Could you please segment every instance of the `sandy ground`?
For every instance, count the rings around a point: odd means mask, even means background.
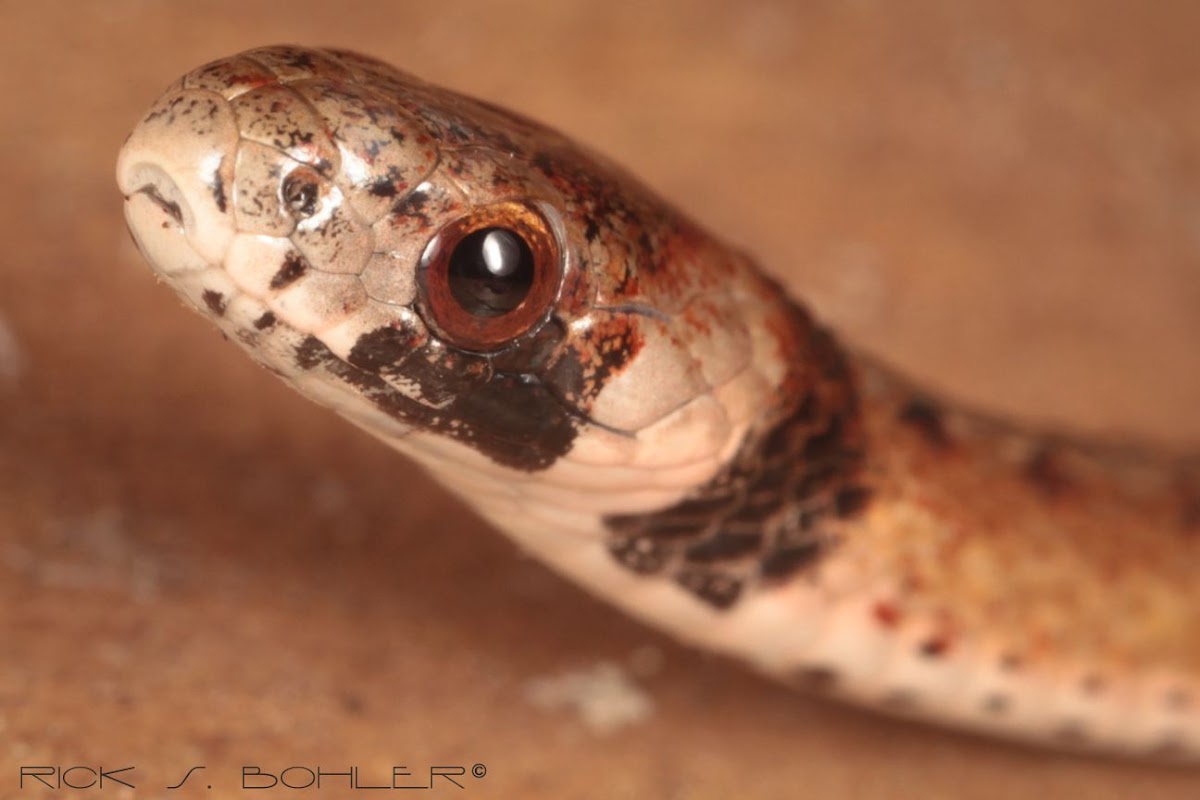
[[[241,356],[151,279],[124,230],[112,164],[126,131],[166,82],[200,62],[257,44],[291,41],[352,46],[550,121],[626,163],[701,220],[751,250],[846,333],[938,386],[985,407],[1090,429],[1131,431],[1179,444],[1200,439],[1200,55],[1195,4],[1096,2],[954,2],[660,3],[651,10],[609,3],[179,2],[0,2],[1,213],[0,218],[0,797],[69,796],[17,786],[21,765],[132,767],[136,793],[112,784],[94,797],[378,797],[391,792],[240,792],[241,767],[361,768],[360,785],[388,777],[392,766],[484,765],[435,797],[816,798],[1197,797],[1200,777],[1181,771],[1049,754],[889,720],[794,694],[638,626],[527,560],[402,459],[292,393]],[[605,734],[580,709],[547,706],[559,676],[590,673],[606,662],[636,685],[646,718]],[[206,766],[178,791],[165,791],[195,765]]]

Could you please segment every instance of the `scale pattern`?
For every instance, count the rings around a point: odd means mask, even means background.
[[[764,672],[874,707],[996,734],[1063,746],[1190,759],[1200,756],[1200,485],[1196,460],[1046,436],[953,408],[841,345],[747,257],[705,232],[617,167],[544,126],[350,52],[270,46],[216,61],[183,76],[150,108],[122,149],[117,174],[133,236],[160,277],[247,353],[302,392],[417,460],[534,555],[631,613],[692,643],[743,658]],[[530,326],[486,351],[456,345],[432,313],[422,256],[450,225],[505,202],[534,210],[553,238],[559,258],[552,300]]]

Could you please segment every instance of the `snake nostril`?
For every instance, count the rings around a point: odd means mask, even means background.
[[[192,210],[184,192],[176,181],[167,171],[157,164],[143,162],[132,166],[124,177],[123,184],[131,189],[125,198],[128,204],[136,196],[142,196],[163,212],[179,229],[188,230],[192,221]]]
[[[181,226],[183,225],[183,213],[178,203],[163,196],[156,185],[150,184],[136,191],[142,194],[158,206]]]

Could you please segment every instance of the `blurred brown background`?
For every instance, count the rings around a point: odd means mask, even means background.
[[[890,2],[518,3],[2,1],[0,60],[0,796],[15,797],[20,764],[137,766],[139,792],[98,797],[158,797],[193,764],[208,770],[171,797],[236,798],[240,766],[362,766],[366,783],[395,765],[486,764],[487,777],[468,780],[462,797],[815,798],[1196,797],[1200,778],[1183,772],[1038,752],[884,719],[799,696],[639,627],[528,561],[397,456],[290,392],[235,351],[151,279],[124,230],[112,164],[126,131],[169,80],[204,61],[255,45],[285,41],[353,46],[441,82],[539,116],[617,158],[715,230],[752,251],[847,334],[937,386],[984,407],[1093,430],[1133,432],[1178,444],[1200,443],[1200,136],[1200,6],[1184,2]],[[605,661],[625,668],[655,705],[649,719],[603,736],[570,709],[544,710],[531,701],[529,681],[591,668]]]

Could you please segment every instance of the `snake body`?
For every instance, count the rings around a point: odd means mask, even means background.
[[[745,256],[706,233],[611,163],[534,121],[426,83],[376,60],[344,51],[269,46],[213,62],[175,81],[138,124],[120,153],[118,176],[133,237],[160,277],[253,357],[304,394],[415,459],[529,552],[637,617],[692,643],[744,659],[768,674],[870,706],[1008,737],[1122,753],[1200,757],[1200,511],[1193,464],[1184,458],[1079,444],[956,410],[841,344]]]

